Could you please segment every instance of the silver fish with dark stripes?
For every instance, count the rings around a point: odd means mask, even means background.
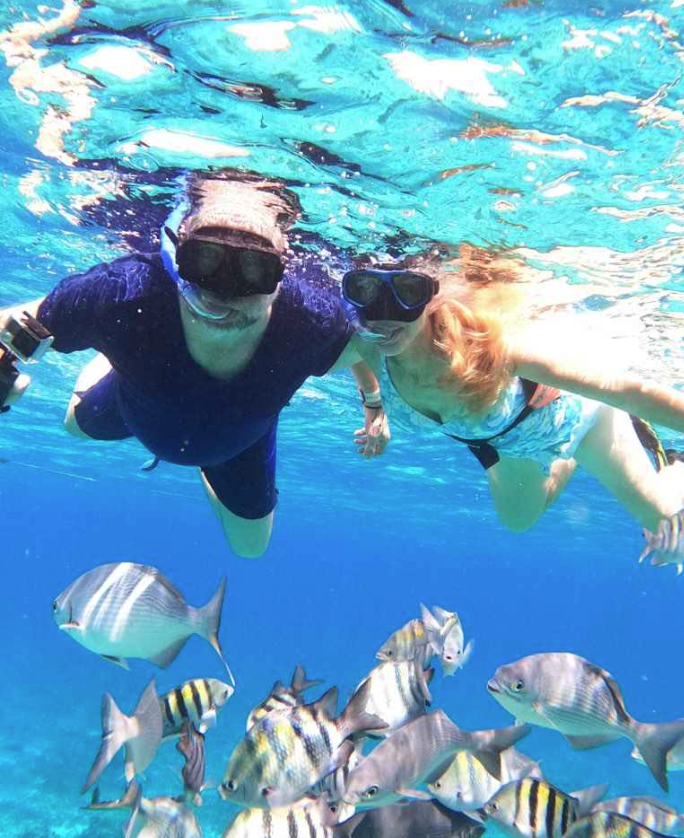
[[[147,659],[162,668],[168,667],[192,635],[196,634],[205,639],[216,651],[234,683],[219,642],[218,635],[225,590],[225,578],[209,603],[200,609],[189,606],[181,592],[156,568],[127,562],[119,562],[100,566],[82,575],[64,590],[53,603],[53,617],[59,628],[84,647],[127,669],[127,658]]]
[[[592,812],[612,812],[627,817],[651,830],[668,834],[684,834],[684,815],[661,800],[648,796],[626,796],[603,801],[593,807]]]
[[[445,772],[433,782],[426,785],[431,794],[445,806],[455,811],[475,811],[482,808],[501,787],[507,783],[527,777],[543,778],[539,764],[512,748],[503,752],[501,756],[502,764],[501,779],[494,777],[473,754],[463,751],[458,752]]]
[[[375,657],[382,661],[396,663],[418,659],[423,667],[427,668],[432,657],[435,653],[421,619],[412,619],[390,636],[376,653]]]
[[[253,709],[248,716],[246,728],[248,730],[257,722],[273,711],[285,709],[303,705],[305,702],[302,694],[307,690],[322,683],[321,679],[308,680],[303,666],[297,664],[292,677],[290,687],[283,685],[281,681],[276,681],[268,697]]]
[[[152,680],[141,696],[133,714],[129,717],[120,711],[111,695],[104,694],[101,708],[102,730],[102,739],[99,751],[85,781],[82,792],[84,792],[94,784],[121,747],[125,746],[125,775],[128,782],[132,781],[136,775],[144,771],[154,758],[162,737],[162,716],[159,698]]]
[[[591,809],[607,792],[607,785],[595,786],[569,794],[561,791],[546,781],[533,778],[525,778],[505,785],[483,806],[483,811],[488,820],[494,821],[498,827],[517,838],[562,838],[579,818],[587,814]]]
[[[488,684],[489,693],[518,720],[559,731],[575,749],[593,748],[626,737],[633,742],[658,783],[665,791],[668,787],[666,757],[684,736],[684,718],[668,723],[639,723],[627,711],[620,688],[610,673],[574,654],[558,652],[535,654],[498,668]]]
[[[354,743],[353,749],[350,753],[346,762],[316,784],[312,789],[313,793],[317,795],[327,795],[328,800],[333,803],[342,800],[350,772],[356,768],[364,758],[363,749],[364,740],[362,739]]]
[[[197,806],[202,806],[202,793],[205,788],[205,742],[204,735],[199,732],[192,723],[186,722],[183,727],[176,746],[177,750],[184,756],[185,763],[181,772],[184,784],[184,792],[183,799],[193,803]]]
[[[291,804],[297,800],[318,782],[347,761],[353,749],[352,743],[347,741],[352,735],[384,727],[382,720],[365,712],[369,686],[365,683],[353,696],[343,713],[336,719],[337,689],[333,688],[315,703],[273,712],[251,727],[230,757],[219,791],[222,797],[245,807],[272,808]]]
[[[125,795],[120,800],[101,802],[95,792],[91,804],[85,808],[91,810],[114,810],[128,808],[132,810],[124,830],[124,838],[189,838],[202,838],[201,828],[191,808],[181,801],[168,797],[143,798],[140,786],[134,781],[129,786]]]
[[[161,702],[164,723],[163,732],[163,740],[179,735],[184,724],[189,721],[202,733],[217,723],[217,714],[234,692],[233,687],[217,679],[211,678],[197,678],[186,682],[170,691],[162,697]]]
[[[462,813],[452,811],[435,801],[412,801],[407,804],[391,804],[377,809],[363,810],[333,828],[335,838],[480,838],[486,829]]]
[[[652,830],[624,816],[613,813],[598,812],[578,820],[568,832],[565,838],[666,838],[663,834]]]
[[[349,775],[343,800],[353,805],[373,808],[398,801],[403,797],[430,798],[420,787],[441,775],[459,750],[467,750],[476,754],[490,772],[497,776],[501,776],[501,752],[511,747],[530,732],[530,728],[524,725],[496,730],[466,732],[455,725],[442,710],[436,710],[411,721],[382,741]]]
[[[353,814],[353,808],[343,805],[331,806],[323,796],[313,801],[307,797],[298,801],[291,805],[272,809],[255,808],[245,809],[238,813],[223,833],[222,838],[334,838],[333,825]]]
[[[385,736],[415,718],[425,713],[432,700],[428,685],[434,675],[434,669],[424,670],[420,659],[414,659],[409,661],[381,663],[372,670],[360,684],[369,684],[369,697],[365,708],[367,712],[375,715],[384,721],[387,726],[381,731],[368,731],[369,735]]]

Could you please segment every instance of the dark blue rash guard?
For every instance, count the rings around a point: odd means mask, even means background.
[[[114,370],[93,388],[89,406],[86,393],[76,415],[80,426],[95,439],[120,439],[133,435],[158,458],[177,464],[200,466],[222,502],[236,514],[253,518],[267,514],[275,503],[275,432],[278,415],[307,377],[323,375],[333,366],[350,339],[351,331],[338,298],[286,274],[273,305],[270,321],[256,352],[244,370],[228,381],[211,377],[190,356],[183,333],[177,288],[157,255],[134,254],[63,279],[40,305],[38,318],[55,336],[53,348],[66,353],[93,348],[106,355]],[[92,429],[84,426],[93,410],[101,412]],[[251,477],[254,499],[244,497]]]

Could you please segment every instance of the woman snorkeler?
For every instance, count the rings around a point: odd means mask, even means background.
[[[556,328],[552,333],[541,324],[506,321],[481,304],[484,297],[492,298],[493,285],[479,292],[438,293],[448,274],[430,260],[392,264],[377,264],[349,271],[343,278],[343,296],[358,317],[361,337],[367,339],[363,353],[379,380],[389,417],[401,420],[402,409],[411,423],[435,430],[466,444],[485,468],[494,503],[502,524],[519,533],[531,527],[562,491],[578,464],[600,481],[644,527],[647,545],[639,561],[652,554],[651,564],[684,563],[684,463],[661,463],[657,470],[639,440],[633,417],[684,432],[684,396],[674,389],[633,377],[623,370],[608,368],[608,354],[581,357],[581,346],[587,336],[575,334],[565,340]]]

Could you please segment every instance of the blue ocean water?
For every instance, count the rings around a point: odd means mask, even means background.
[[[682,380],[684,91],[684,5],[681,0],[442,2],[435,0],[357,0],[319,6],[293,0],[56,2],[52,7],[22,0],[0,8],[0,95],[2,194],[0,306],[42,296],[63,276],[138,247],[153,247],[180,172],[209,165],[239,165],[285,179],[302,199],[301,246],[328,260],[331,250],[417,249],[431,239],[510,249],[535,269],[539,289],[554,287],[583,330],[600,329],[627,350],[634,370],[676,386]],[[673,573],[635,564],[642,545],[640,529],[597,483],[580,474],[532,532],[514,536],[497,522],[480,467],[461,447],[398,432],[384,458],[365,463],[351,442],[361,414],[349,374],[308,381],[282,416],[279,443],[279,504],[273,541],[265,558],[237,560],[226,546],[194,472],[165,464],[150,474],[138,470],[148,455],[137,443],[86,444],[67,437],[60,422],[84,355],[45,357],[22,403],[0,419],[4,672],[0,718],[0,835],[16,837],[118,835],[123,814],[83,812],[79,789],[99,744],[99,705],[105,690],[129,713],[154,667],[135,661],[129,673],[101,661],[57,630],[50,611],[53,598],[79,574],[100,563],[129,559],[157,566],[197,605],[207,602],[224,574],[229,582],[220,636],[239,686],[207,740],[208,774],[218,781],[252,707],[299,662],[346,697],[372,666],[376,649],[425,602],[458,611],[476,652],[454,678],[435,677],[434,701],[464,728],[500,727],[511,719],[485,691],[496,666],[537,651],[573,651],[610,670],[623,688],[628,708],[640,721],[664,721],[684,716],[684,681],[680,657],[682,582]],[[627,740],[595,751],[575,753],[559,735],[536,729],[522,746],[565,791],[610,781],[611,795],[659,792],[647,770],[632,761]],[[155,671],[160,692],[194,676],[221,677],[220,663],[207,645],[194,638],[168,671]],[[180,758],[168,744],[143,779],[145,795],[177,793]],[[199,815],[205,836],[219,836],[236,810],[209,792]],[[121,793],[120,760],[105,774],[103,798]],[[684,809],[684,780],[673,771],[669,803]]]

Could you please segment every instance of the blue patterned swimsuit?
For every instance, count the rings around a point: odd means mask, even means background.
[[[494,437],[490,444],[500,456],[531,459],[540,463],[546,474],[556,458],[568,459],[573,457],[580,443],[595,421],[600,402],[574,394],[561,391],[560,396],[543,407],[533,410],[516,426],[506,431],[526,407],[528,400],[522,378],[516,377],[503,390],[496,402],[483,417],[455,416],[441,424],[409,406],[401,397],[394,386],[385,357],[379,376],[385,409],[393,427],[418,428],[469,440],[484,440]],[[486,468],[494,464],[495,459],[487,464],[481,459]]]

